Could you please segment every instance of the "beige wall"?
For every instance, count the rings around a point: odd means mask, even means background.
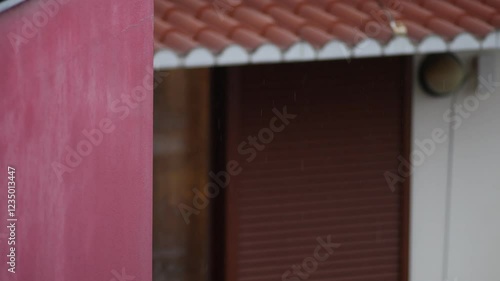
[[[500,274],[500,202],[499,160],[500,156],[500,89],[496,87],[489,97],[486,97],[490,86],[478,82],[478,76],[487,79],[491,75],[493,81],[500,81],[499,69],[500,65],[499,54],[483,53],[479,54],[460,54],[471,73],[467,83],[462,90],[453,96],[442,98],[431,97],[424,93],[417,83],[414,87],[413,118],[413,139],[421,142],[430,136],[436,128],[443,130],[449,138],[443,143],[437,144],[434,152],[429,154],[421,165],[415,165],[413,170],[411,200],[411,258],[410,273],[411,281],[437,281],[442,280],[473,281],[498,281]],[[457,111],[461,125],[453,128],[446,116],[453,104],[463,108],[461,113]],[[415,69],[423,58],[415,57]],[[420,150],[414,141],[413,151]],[[475,94],[479,86],[481,96]]]

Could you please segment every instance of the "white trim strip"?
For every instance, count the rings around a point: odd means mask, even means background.
[[[194,49],[185,57],[184,62],[184,66],[189,68],[190,67],[202,67],[211,66],[215,65],[215,58],[209,50],[204,48],[197,48],[195,49]]]
[[[314,48],[308,43],[304,42],[299,42],[295,44],[288,48],[288,50],[284,52],[283,57],[284,61],[292,62],[293,61],[308,61],[315,60],[316,56],[316,52]]]
[[[405,55],[464,51],[490,49],[500,49],[500,33],[495,31],[478,41],[475,37],[468,33],[462,33],[449,42],[444,41],[441,37],[433,35],[423,39],[420,43],[416,44],[404,36],[396,36],[384,46],[374,39],[367,38],[355,46],[349,46],[339,40],[332,40],[319,49],[315,48],[307,42],[299,42],[284,50],[272,44],[265,44],[252,51],[247,50],[237,45],[231,45],[218,54],[214,54],[206,48],[197,48],[185,55],[180,55],[169,49],[164,49],[157,51],[154,57],[154,69],[166,69],[200,67],[208,67],[216,65],[233,65],[256,64],[302,61],[329,60],[336,60],[353,58]]]
[[[447,48],[447,45],[445,41],[440,37],[436,36],[430,36],[426,38],[417,46],[418,53],[423,53],[421,54],[429,53],[433,53],[446,52]]]
[[[415,53],[415,47],[410,40],[406,37],[401,36],[397,36],[397,37],[390,41],[384,49],[384,54],[387,55],[406,55]]]
[[[249,57],[250,57],[247,51],[243,48],[237,45],[232,45],[223,50],[219,56],[217,56],[216,60],[216,64],[219,65],[232,65],[245,64],[249,63]]]
[[[280,49],[276,46],[272,44],[264,44],[256,49],[250,56],[250,61],[255,64],[262,63],[273,63],[282,61],[282,54]]]
[[[380,56],[383,54],[382,47],[376,40],[369,38],[367,38],[356,45],[352,51],[353,53],[353,57],[375,57]]]
[[[480,44],[475,38],[475,37],[468,33],[462,33],[455,37],[453,41],[449,44],[449,49],[452,51],[460,51],[477,50],[481,48]]]
[[[7,1],[0,3],[0,12],[6,11],[7,10],[21,3],[27,1],[25,0],[10,0],[8,1]]]
[[[168,49],[163,49],[158,51],[157,51],[154,56],[154,62],[153,60],[154,68],[155,69],[169,69],[176,68],[181,66],[181,61],[179,57],[178,57],[176,53]]]
[[[483,49],[493,49],[497,47],[498,37],[498,32],[493,32],[489,34],[488,34],[483,41],[482,44],[481,43]]]
[[[323,46],[323,48],[318,51],[318,57],[317,55],[318,60],[342,59],[348,58],[352,56],[350,49],[347,45],[340,41],[333,40]]]

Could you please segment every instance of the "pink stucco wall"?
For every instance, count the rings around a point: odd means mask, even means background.
[[[134,0],[60,0],[30,0],[0,15],[0,280],[41,281],[151,281],[152,90],[152,76],[148,68],[152,63],[152,1]],[[8,272],[7,217],[7,165],[16,167],[16,274]],[[52,2],[52,7],[40,5],[45,2]]]

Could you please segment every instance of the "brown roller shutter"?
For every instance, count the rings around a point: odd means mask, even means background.
[[[402,280],[405,269],[401,267],[402,253],[406,252],[401,234],[405,233],[402,188],[392,192],[385,181],[384,172],[397,170],[399,155],[404,155],[404,105],[406,69],[405,59],[399,58],[377,59],[331,62],[249,66],[228,69],[227,134],[226,159],[238,161],[243,171],[232,178],[226,194],[226,281],[328,280],[357,281],[389,281]],[[296,265],[302,265],[305,258],[312,257],[320,239],[326,240],[329,234],[332,242],[341,244],[325,261],[319,262],[314,272],[300,276],[296,274],[282,275]],[[253,160],[248,137],[261,135],[268,142],[270,122],[276,114],[272,110],[282,111],[285,106],[289,114],[298,115],[280,132],[275,132],[271,142],[255,150],[256,156]],[[278,118],[273,128],[282,124]]]

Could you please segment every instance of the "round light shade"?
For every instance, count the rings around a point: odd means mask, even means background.
[[[466,72],[464,67],[458,58],[451,54],[438,54],[427,56],[423,61],[420,67],[419,75],[420,81],[425,91],[426,91],[430,94],[437,96],[445,96],[459,90],[465,81]]]

